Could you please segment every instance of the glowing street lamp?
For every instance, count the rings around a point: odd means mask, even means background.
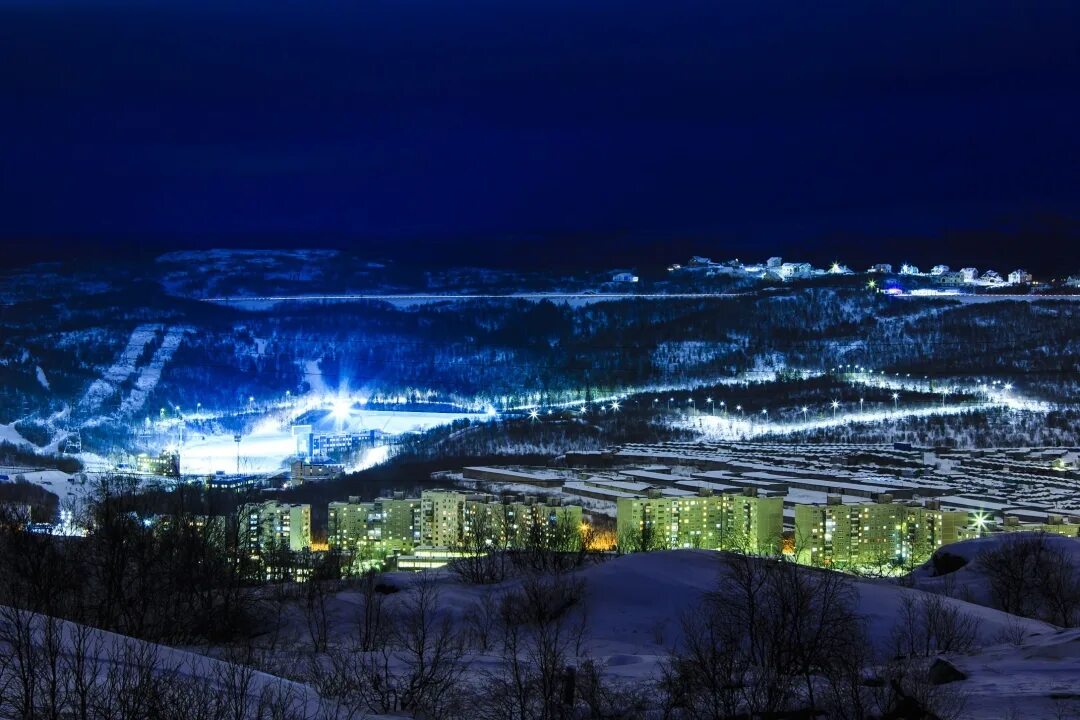
[[[836,413],[840,405],[839,401],[834,399],[831,403],[834,418],[836,417]]]
[[[975,511],[973,514],[973,522],[976,530],[979,536],[984,535],[989,522],[989,513],[982,511]]]
[[[616,400],[611,403],[610,409],[615,412],[619,411],[621,407],[620,403]]]
[[[894,401],[894,411],[898,409],[898,405],[899,393],[895,392],[891,394]]]
[[[742,414],[743,409],[741,405],[741,404],[736,406],[736,408],[739,412],[741,416]]]
[[[538,413],[537,409],[534,408],[530,410],[529,414],[529,418],[534,421],[538,420],[539,413]]]
[[[864,412],[863,411],[864,405],[864,398],[860,397],[859,401],[860,407],[860,413]]]
[[[710,414],[714,414],[714,410],[713,399],[712,397],[707,397],[707,402],[710,408]]]

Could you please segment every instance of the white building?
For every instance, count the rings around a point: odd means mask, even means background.
[[[1000,274],[993,270],[988,270],[982,274],[981,280],[985,283],[992,284],[1003,284],[1004,281]]]
[[[881,263],[873,265],[870,269],[869,272],[873,273],[890,274],[893,272],[892,265],[888,263]]]
[[[777,256],[768,258],[766,263],[766,267],[773,270],[778,270],[783,264],[782,258]]]
[[[810,278],[813,274],[813,267],[808,263],[784,263],[779,266],[778,272],[781,278],[785,280],[805,278]]]
[[[901,266],[900,273],[906,275],[920,275],[919,267],[909,264],[905,263]]]
[[[620,272],[613,275],[612,280],[613,282],[622,283],[636,283],[639,281],[639,277],[628,272]]]
[[[979,274],[976,268],[969,267],[967,268],[962,268],[959,272],[965,283],[973,283],[979,279]]]
[[[1030,284],[1032,281],[1032,275],[1026,271],[1021,269],[1018,269],[1011,272],[1008,276],[1008,282],[1011,284]]]
[[[930,275],[936,276],[943,275],[950,272],[949,265],[939,264],[933,267],[930,272]]]

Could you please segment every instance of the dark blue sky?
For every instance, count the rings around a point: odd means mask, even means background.
[[[524,248],[527,259],[606,257],[625,244],[627,258],[667,260],[689,249],[716,256],[785,253],[815,260],[871,254],[890,260],[961,262],[970,247],[1035,266],[1068,261],[1080,268],[1080,252],[1063,244],[1080,233],[1080,3],[986,0],[979,2],[730,2],[675,0],[462,0],[311,0],[286,3],[188,0],[0,0],[0,236],[28,258],[64,248],[317,244],[483,259],[487,247]]]

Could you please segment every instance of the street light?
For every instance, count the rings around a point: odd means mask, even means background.
[[[801,409],[804,416],[804,422],[805,422],[807,418],[808,408],[807,406],[803,406]]]
[[[891,394],[894,401],[894,410],[898,410],[898,405],[899,393],[895,392]]]
[[[833,411],[834,419],[836,416],[836,412],[840,405],[839,401],[834,399],[831,403],[831,406]]]
[[[539,413],[538,412],[535,408],[530,410],[529,415],[530,419],[534,421],[535,421],[539,418],[538,417]]]
[[[710,408],[710,414],[714,414],[714,410],[713,399],[714,398],[710,397],[706,399],[708,404],[709,404]]]
[[[863,411],[864,405],[864,398],[860,397],[859,401],[860,407],[860,413],[864,412]]]

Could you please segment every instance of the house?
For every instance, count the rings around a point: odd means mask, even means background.
[[[930,272],[930,275],[935,276],[939,276],[950,272],[949,265],[939,264],[933,267]]]
[[[919,275],[920,271],[918,267],[910,264],[905,263],[901,266],[900,273],[904,275]]]
[[[639,277],[628,272],[620,272],[613,275],[612,280],[613,282],[622,283],[636,283],[639,281]]]
[[[1067,286],[1076,288],[1080,288],[1080,274],[1071,276],[1065,281]]]
[[[958,272],[946,272],[935,276],[935,281],[937,284],[951,286],[959,286],[965,284],[967,281],[962,273]]]
[[[986,283],[993,284],[1003,284],[1004,281],[1000,274],[992,270],[988,270],[982,274],[981,280]]]
[[[831,274],[838,274],[849,275],[854,273],[845,265],[843,265],[838,262],[834,262],[830,267],[828,271]]]
[[[776,256],[768,258],[766,263],[766,267],[771,270],[778,270],[782,266],[783,262],[781,257]]]
[[[808,278],[813,275],[813,267],[808,263],[784,263],[779,266],[778,272],[780,277],[785,280]]]
[[[1022,284],[1030,284],[1032,281],[1032,275],[1026,271],[1021,269],[1018,269],[1011,272],[1008,276],[1008,282],[1015,285]]]
[[[977,269],[970,267],[966,268],[962,268],[959,272],[960,276],[962,277],[964,282],[969,283],[975,282],[980,277]]]
[[[693,256],[688,263],[691,265],[708,265],[712,264],[711,259],[706,257],[700,256]]]
[[[870,269],[869,272],[873,273],[890,274],[893,272],[892,265],[888,263],[881,263],[873,265]]]

